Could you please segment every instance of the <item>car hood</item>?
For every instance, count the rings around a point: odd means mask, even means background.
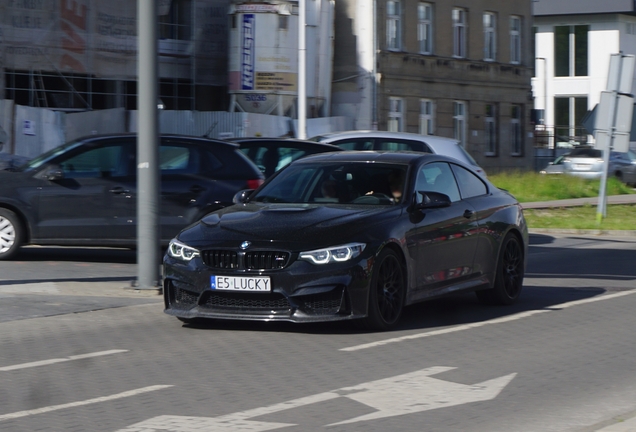
[[[31,176],[19,171],[12,171],[5,169],[0,169],[0,187],[4,190],[9,189],[13,189],[18,186],[24,185],[25,179]]]
[[[369,228],[395,218],[401,213],[402,208],[395,206],[388,207],[384,206],[370,207],[335,205],[297,204],[267,204],[256,203],[233,205],[208,215],[196,224],[185,230],[179,235],[179,239],[193,246],[200,246],[212,243],[219,245],[237,245],[236,241],[249,240],[253,242],[280,243],[291,244],[308,242],[327,245],[335,242],[344,243],[350,241],[361,231],[370,232]]]

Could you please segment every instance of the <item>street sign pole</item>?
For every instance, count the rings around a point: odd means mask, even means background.
[[[633,106],[633,97],[630,93],[632,87],[635,59],[634,55],[613,54],[610,59],[607,87],[607,91],[602,92],[594,125],[595,147],[603,151],[603,168],[599,193],[599,197],[596,218],[599,225],[606,216],[607,190],[607,182],[609,171],[609,164],[611,153],[614,150],[626,152],[628,148]]]

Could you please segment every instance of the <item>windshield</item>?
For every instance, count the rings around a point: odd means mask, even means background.
[[[26,163],[18,168],[19,171],[27,171],[38,168],[48,161],[54,158],[72,148],[81,144],[79,141],[72,141],[62,145],[50,150],[31,160]]]
[[[253,202],[298,203],[321,203],[344,204],[377,205],[393,205],[400,202],[402,197],[407,166],[394,164],[372,164],[366,163],[324,163],[291,165],[270,181],[249,200]]]

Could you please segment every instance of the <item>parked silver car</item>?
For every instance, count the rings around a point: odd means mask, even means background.
[[[472,167],[474,171],[486,178],[486,173],[473,158],[461,145],[459,141],[449,138],[402,132],[372,131],[357,130],[324,134],[313,137],[308,140],[333,144],[346,150],[379,150],[398,151],[402,150],[423,152],[437,154],[452,157]]]
[[[604,167],[604,163],[603,150],[587,147],[580,147],[572,150],[569,154],[564,157],[563,162],[564,172],[567,174],[590,179],[596,179],[601,178]],[[636,167],[636,155],[632,150],[626,153],[618,152],[611,152],[610,157],[608,171],[608,175],[615,176],[626,183],[632,183],[636,182],[634,171]]]
[[[546,167],[539,171],[540,174],[564,174],[564,166],[563,162],[565,158],[569,155],[569,153],[557,157],[554,161],[549,162],[549,163]]]

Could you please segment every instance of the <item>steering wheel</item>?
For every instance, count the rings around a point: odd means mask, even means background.
[[[363,195],[354,199],[351,203],[364,204],[389,204],[394,203],[394,200],[387,195],[383,193],[374,193],[367,195]]]

